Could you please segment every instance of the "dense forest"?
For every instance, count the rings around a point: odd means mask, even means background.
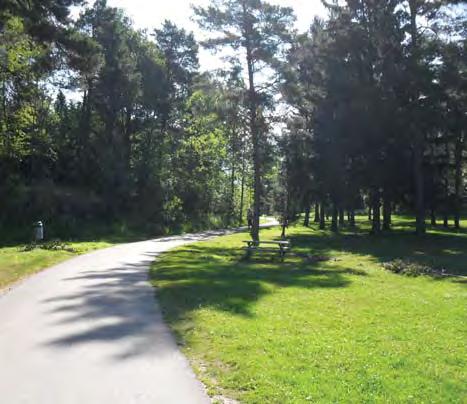
[[[296,32],[293,10],[260,0],[219,0],[206,7],[193,7],[193,16],[208,38],[198,44],[194,34],[168,21],[151,31],[137,30],[122,10],[108,6],[105,0],[87,6],[83,0],[5,0],[0,5],[0,227],[28,232],[33,221],[41,219],[59,236],[73,236],[88,225],[125,224],[153,235],[197,228],[241,224],[249,207],[254,213],[252,236],[258,238],[259,215],[267,213],[291,219],[304,211],[306,224],[313,220],[336,231],[343,225],[354,225],[356,212],[368,211],[373,233],[391,230],[391,212],[404,210],[415,214],[417,233],[424,233],[426,218],[457,227],[465,199],[467,104],[466,7],[463,1],[433,0],[367,0],[323,1],[329,13],[326,19],[311,18],[308,32]],[[201,46],[226,54],[223,70],[201,71],[197,53]],[[70,12],[78,6],[81,11],[75,19]]]

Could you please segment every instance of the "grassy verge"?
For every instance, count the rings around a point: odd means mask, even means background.
[[[23,251],[23,246],[0,247],[0,289],[1,289],[17,281],[41,270],[77,255],[85,253],[95,249],[107,247],[112,245],[110,242],[104,241],[98,242],[77,242],[68,243],[66,244],[74,250],[73,252],[62,250],[46,250],[37,248],[30,251]]]
[[[92,225],[87,232],[79,236],[81,241],[67,242],[66,246],[71,248],[74,252],[63,250],[58,250],[34,249],[30,251],[23,251],[24,245],[22,244],[9,243],[5,246],[1,246],[2,237],[0,237],[0,290],[26,277],[46,268],[78,255],[97,249],[108,247],[114,244],[136,241],[151,237],[140,232],[132,231],[124,226],[115,226],[110,233],[107,229],[92,228]],[[270,217],[261,217],[261,223],[265,223],[273,219]],[[96,239],[95,234],[101,234],[101,241],[90,241]],[[2,233],[3,238],[6,239],[6,235]]]
[[[393,234],[369,238],[363,223],[359,230],[333,235],[328,232],[294,226],[288,231],[296,253],[328,255],[336,260],[310,263],[302,257],[289,256],[283,263],[271,255],[256,256],[246,262],[240,249],[245,234],[231,235],[181,248],[165,254],[153,264],[151,275],[166,318],[202,381],[207,385],[210,393],[250,403],[355,402],[462,402],[466,396],[466,290],[463,278],[437,279],[425,276],[412,278],[391,273],[381,268],[381,263],[394,258],[403,258],[430,265],[441,266],[450,272],[467,274],[467,233],[432,228],[425,237],[418,238],[410,234],[412,219],[396,217]],[[279,237],[279,229],[262,230],[264,240]]]

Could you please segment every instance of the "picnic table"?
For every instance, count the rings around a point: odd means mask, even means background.
[[[279,252],[282,259],[285,256],[286,252],[290,251],[291,246],[290,241],[286,240],[276,240],[278,241],[270,240],[264,241],[246,240],[242,241],[248,245],[245,248],[249,255],[253,251],[262,251]],[[261,247],[261,245],[269,245],[275,247],[266,247]]]

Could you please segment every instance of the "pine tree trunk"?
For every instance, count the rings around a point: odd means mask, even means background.
[[[307,204],[305,210],[304,226],[307,227],[309,227],[310,217],[311,204]]]
[[[371,233],[373,234],[377,234],[381,232],[381,222],[380,213],[381,207],[380,194],[379,190],[374,190],[372,194],[371,203],[372,201],[372,228]]]
[[[338,209],[336,204],[334,203],[333,202],[332,210],[331,229],[331,231],[336,232],[338,231]]]
[[[425,218],[424,195],[424,183],[423,160],[424,141],[423,134],[418,126],[418,122],[414,121],[411,126],[414,141],[413,144],[413,170],[415,189],[415,202],[416,224],[416,234],[425,234]],[[410,18],[410,30],[412,53],[412,66],[415,72],[416,67],[418,64],[418,38],[417,17],[417,13],[419,2],[416,0],[409,0]],[[412,103],[417,102],[419,95],[418,89],[414,89]]]
[[[85,184],[89,184],[94,177],[94,173],[92,173],[92,165],[88,164],[90,160],[88,149],[90,143],[91,131],[91,124],[92,104],[94,96],[94,92],[92,86],[92,81],[88,79],[87,84],[88,91],[84,91],[80,114],[78,146],[77,151],[77,161],[79,161],[80,166],[77,171],[79,171],[80,175],[77,179],[81,186],[85,186]]]
[[[443,217],[443,227],[448,228],[449,224],[448,222],[449,218],[448,219],[449,205],[449,183],[448,178],[446,175],[444,178],[444,196]],[[446,151],[448,154],[448,147],[446,143]]]
[[[235,214],[235,164],[233,161],[231,170],[230,199],[229,217],[228,219],[230,225],[233,222]]]
[[[255,241],[259,241],[259,225],[260,209],[261,187],[261,171],[259,135],[259,130],[257,120],[257,96],[254,83],[254,73],[252,49],[249,38],[247,38],[246,53],[248,76],[249,87],[248,91],[249,95],[249,106],[250,130],[252,139],[253,153],[253,162],[254,180],[253,189],[254,193],[253,210],[253,220],[251,232],[252,239]]]
[[[321,202],[320,204],[319,215],[320,215],[319,220],[319,227],[321,230],[325,229],[325,210],[324,203]]]
[[[351,209],[350,212],[350,216],[349,223],[351,227],[355,227],[355,213],[354,209]]]
[[[455,190],[454,199],[454,225],[455,229],[460,229],[460,217],[462,193],[462,158],[464,142],[464,137],[462,132],[456,139],[455,152],[455,183],[454,192]]]
[[[391,229],[391,213],[392,215],[391,208],[391,202],[389,197],[386,192],[383,198],[383,230],[388,231]]]
[[[314,212],[314,221],[315,223],[319,223],[320,222],[320,218],[319,203],[315,203]]]
[[[241,187],[240,203],[239,212],[239,225],[243,225],[243,216],[244,202],[244,198],[245,178],[245,163],[243,158],[242,161],[242,168]]]
[[[339,208],[339,226],[344,226],[345,222],[344,208],[343,210],[343,208]]]
[[[431,206],[430,215],[431,225],[434,226],[438,225],[437,224],[436,219],[435,209],[432,207]]]
[[[424,183],[423,172],[423,143],[420,139],[416,139],[414,147],[414,168],[415,192],[416,224],[416,234],[424,234],[426,230],[425,221],[424,194],[424,188],[423,181]],[[421,137],[421,135],[417,134],[417,138]]]

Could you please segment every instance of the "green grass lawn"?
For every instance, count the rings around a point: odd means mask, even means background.
[[[288,256],[283,262],[271,255],[254,256],[250,261],[244,260],[240,248],[246,234],[231,235],[183,247],[163,255],[153,264],[151,275],[166,318],[200,378],[206,384],[211,395],[218,395],[250,403],[363,402],[426,402],[447,403],[466,402],[466,287],[464,278],[433,278],[426,276],[415,278],[394,274],[381,268],[381,263],[396,258],[406,258],[459,274],[467,274],[467,232],[431,228],[426,236],[418,238],[411,233],[412,220],[400,217],[395,220],[393,233],[376,237],[368,237],[366,224],[354,232],[346,231],[339,235],[298,226],[288,229],[294,252],[329,255],[337,260],[309,264],[303,257]],[[262,231],[262,239],[279,238],[278,228]]]
[[[60,250],[56,251],[40,249],[35,249],[31,251],[22,251],[24,244],[7,243],[7,238],[5,234],[1,234],[0,241],[0,290],[13,283],[39,271],[73,257],[96,249],[108,247],[117,243],[123,243],[141,240],[151,237],[127,229],[113,228],[111,232],[105,232],[106,229],[95,229],[91,226],[88,232],[81,236],[82,241],[67,242],[66,245],[72,248],[74,252]],[[101,241],[89,241],[96,239],[93,235],[93,231],[98,234],[101,232]],[[275,218],[262,216],[261,223],[265,223]]]
[[[67,243],[67,245],[73,248],[74,252],[59,250],[58,251],[39,249],[35,249],[30,251],[22,251],[22,246],[18,246],[0,247],[0,289],[1,289],[27,276],[77,255],[88,252],[95,249],[102,248],[113,245],[106,241],[100,241],[98,242],[77,242]]]

